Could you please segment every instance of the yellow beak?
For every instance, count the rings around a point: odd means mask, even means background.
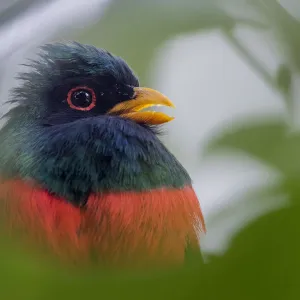
[[[157,125],[165,123],[170,121],[174,119],[174,117],[171,117],[161,112],[151,111],[141,111],[144,109],[155,106],[166,106],[175,108],[174,104],[165,96],[159,92],[155,90],[149,88],[141,87],[135,87],[134,90],[134,99],[122,102],[114,106],[108,113],[110,115],[117,115],[126,118],[130,119],[138,123],[142,123],[152,125]]]

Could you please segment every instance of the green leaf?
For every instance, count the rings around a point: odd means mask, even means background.
[[[235,124],[230,131],[228,130],[220,133],[209,142],[204,152],[208,154],[214,151],[226,148],[229,149],[242,151],[248,155],[268,163],[276,167],[278,158],[276,149],[283,143],[286,142],[286,136],[287,128],[285,123],[280,120],[272,120],[268,121],[262,121],[252,122],[248,124]]]
[[[276,80],[279,88],[281,90],[286,94],[290,94],[291,92],[292,77],[292,73],[289,67],[284,64],[281,64],[278,68],[276,76]]]
[[[289,207],[266,214],[247,226],[238,233],[232,241],[230,247],[223,256],[211,258],[207,280],[204,285],[208,284],[211,288],[210,299],[217,299],[222,298],[229,299],[298,299],[300,295],[300,286],[298,282],[300,266],[300,259],[299,255],[300,247],[300,242],[298,238],[300,231],[299,223],[300,207]]]
[[[210,142],[206,149],[206,153],[208,154],[214,151],[227,149],[239,151],[264,163],[276,169],[284,175],[290,178],[298,178],[300,174],[300,162],[299,158],[300,148],[300,134],[290,132],[288,127],[283,120],[263,121],[255,120],[248,124],[234,126],[231,131],[224,132]]]

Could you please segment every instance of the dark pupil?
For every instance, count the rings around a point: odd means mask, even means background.
[[[88,107],[92,102],[92,97],[91,93],[85,90],[78,90],[80,91],[75,91],[72,95],[72,101],[73,105],[77,106],[78,107]]]

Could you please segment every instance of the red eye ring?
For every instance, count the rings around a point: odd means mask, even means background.
[[[81,111],[88,111],[95,107],[96,103],[96,95],[93,89],[90,88],[86,86],[78,86],[74,88],[70,89],[67,95],[67,102],[70,107],[70,108]],[[72,96],[74,92],[78,91],[80,90],[84,90],[89,92],[92,96],[92,102],[87,107],[83,107],[77,106],[72,103]]]

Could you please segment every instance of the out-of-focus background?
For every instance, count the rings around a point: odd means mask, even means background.
[[[14,77],[25,59],[34,56],[38,44],[58,40],[75,40],[104,48],[124,58],[139,76],[142,85],[155,88],[167,95],[176,105],[175,120],[167,125],[163,141],[188,170],[192,177],[207,223],[207,234],[201,238],[202,251],[205,258],[205,266],[188,268],[170,274],[147,276],[104,275],[88,269],[79,274],[57,269],[11,248],[10,241],[2,241],[0,265],[1,278],[0,299],[49,299],[54,297],[72,299],[94,298],[115,299],[186,299],[216,299],[220,297],[235,299],[300,299],[300,258],[299,227],[300,165],[299,107],[300,87],[300,4],[299,0],[108,0],[2,0],[0,4],[0,67],[1,102],[8,100],[10,87],[16,84]],[[9,108],[3,104],[1,114]]]

